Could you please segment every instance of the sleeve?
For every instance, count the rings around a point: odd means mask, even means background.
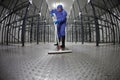
[[[52,14],[56,12],[56,9],[52,9],[50,12],[50,14]]]
[[[59,22],[61,22],[65,21],[67,16],[67,12],[65,11],[63,11],[63,13],[62,18],[58,19]]]

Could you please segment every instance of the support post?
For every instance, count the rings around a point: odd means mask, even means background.
[[[90,2],[90,3],[92,7],[94,18],[95,23],[96,35],[96,46],[99,46],[100,36],[99,28],[98,19],[96,13],[95,8],[91,1]]]
[[[39,44],[39,36],[40,38],[39,34],[39,30],[40,20],[40,16],[38,16],[38,20],[37,31],[37,44]]]
[[[21,39],[22,43],[22,47],[24,47],[25,39],[25,34],[26,24],[26,20],[29,7],[29,6],[30,2],[26,8],[25,14],[23,19],[22,30]]]

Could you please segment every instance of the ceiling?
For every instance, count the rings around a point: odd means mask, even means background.
[[[74,16],[76,17],[78,16],[80,12],[79,7],[81,10],[83,15],[84,12],[84,14],[88,13],[87,16],[88,14],[91,15],[93,14],[92,9],[90,4],[88,4],[88,1],[90,0],[32,0],[33,2],[33,4],[31,7],[29,12],[33,13],[34,12],[34,8],[33,5],[38,9],[37,10],[35,13],[38,14],[40,11],[43,15],[44,16],[49,17],[49,10],[56,8],[55,6],[59,5],[57,4],[61,4],[63,5],[65,10],[67,11],[68,15],[70,15],[74,13],[74,14],[73,18]],[[91,0],[92,2],[95,6],[97,11],[99,11],[99,14],[103,14],[105,12],[104,9],[106,8],[111,9],[115,7],[116,5],[117,7],[119,3],[120,5],[119,0],[108,0],[104,0],[106,4],[103,3],[103,0],[98,0],[100,1],[96,0]],[[14,5],[15,4],[17,0],[3,0],[4,1],[0,1],[0,4],[1,5],[6,8],[9,9],[13,9]],[[18,0],[19,2],[16,4],[19,5],[21,3],[25,2],[29,2],[29,0]],[[2,7],[0,6],[0,12],[2,9]],[[10,4],[8,7],[9,2]],[[112,2],[114,4],[111,4]],[[111,1],[111,3],[109,2]],[[22,13],[22,10],[21,11]]]
[[[46,0],[48,4],[50,10],[55,8],[56,5],[61,4],[65,7],[64,8],[67,12],[68,13],[69,13],[71,8],[74,1],[72,0]]]

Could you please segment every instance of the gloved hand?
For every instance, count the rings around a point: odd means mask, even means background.
[[[54,16],[52,12],[50,15],[52,18]]]
[[[54,22],[54,24],[59,24],[59,21],[56,20],[52,22]]]

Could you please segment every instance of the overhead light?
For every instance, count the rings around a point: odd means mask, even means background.
[[[73,21],[76,22],[76,20]]]
[[[8,16],[8,14],[4,15],[7,16]]]
[[[59,5],[62,5],[64,8],[64,4],[62,3],[54,3],[52,4],[53,8],[55,8]]]
[[[79,12],[79,17],[82,13],[83,12]]]
[[[32,4],[32,0],[29,0],[30,4]]]
[[[41,16],[41,12],[39,12],[40,17]]]
[[[116,15],[115,11],[113,14]]]
[[[91,0],[88,0],[88,2],[89,4]]]
[[[44,21],[47,22],[47,20]]]
[[[118,17],[119,18],[120,20],[120,17]]]

